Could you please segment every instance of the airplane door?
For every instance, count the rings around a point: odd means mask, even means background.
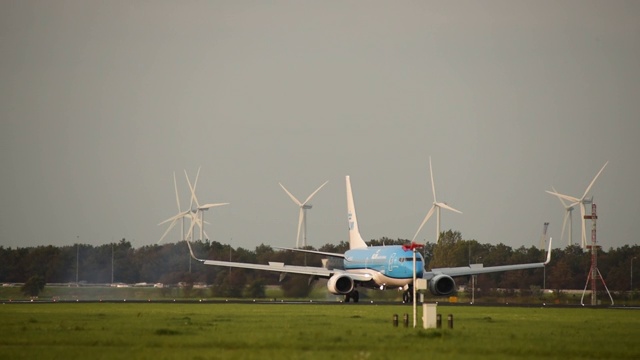
[[[399,266],[398,261],[397,255],[394,252],[390,257],[388,263],[388,272],[393,272],[393,270]]]

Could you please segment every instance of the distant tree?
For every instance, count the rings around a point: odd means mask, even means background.
[[[330,244],[326,244],[320,247],[318,251],[337,253],[343,253],[349,250],[349,243],[345,241],[341,241],[338,245]]]
[[[383,237],[379,239],[373,239],[368,242],[367,243],[368,246],[383,246],[398,245],[402,245],[409,244],[411,241],[407,239],[399,239],[401,238],[395,239],[396,240],[387,237]]]
[[[224,297],[241,298],[244,292],[246,284],[246,277],[243,269],[230,269],[232,268],[219,272],[217,275],[214,283],[211,289],[212,295],[215,297]]]
[[[44,277],[38,275],[34,275],[29,278],[24,284],[21,288],[21,290],[25,296],[38,296],[44,289],[46,283]]]
[[[558,261],[548,273],[548,286],[553,289],[559,292],[564,289],[572,289],[572,279],[573,277],[570,270],[570,266],[564,258]]]
[[[291,298],[302,298],[306,297],[310,294],[312,287],[308,282],[309,277],[300,275],[288,275],[285,279],[281,284],[281,287],[283,291],[283,296]]]
[[[264,282],[258,279],[253,281],[245,288],[244,293],[244,297],[249,298],[265,298],[266,296],[266,288]]]
[[[431,260],[430,267],[433,268],[459,266],[461,261],[465,258],[464,256],[460,259],[461,256],[468,253],[468,246],[463,243],[461,233],[457,231],[452,231],[450,230],[446,232],[441,232],[439,243],[434,246],[433,251],[433,256]]]

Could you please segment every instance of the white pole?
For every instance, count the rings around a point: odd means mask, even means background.
[[[112,249],[111,266],[111,284],[115,283],[114,282],[114,243],[112,243]]]
[[[417,312],[416,308],[417,304],[416,293],[416,250],[414,246],[413,251],[413,287],[412,285],[413,291],[413,326],[415,329],[416,325],[417,317]]]
[[[472,302],[470,303],[474,304],[475,300],[475,276],[477,275],[472,275]]]
[[[77,247],[76,262],[76,287],[78,286],[79,270],[79,236],[77,236],[77,242],[76,249]]]
[[[632,258],[631,258],[630,275],[630,287],[631,295],[633,292],[633,260],[636,258],[634,257]]]

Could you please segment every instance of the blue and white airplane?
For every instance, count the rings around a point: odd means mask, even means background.
[[[259,264],[200,259],[195,256],[187,240],[192,257],[206,265],[231,267],[271,271],[275,272],[307,275],[313,278],[328,278],[327,287],[329,292],[336,295],[345,295],[345,302],[360,300],[357,287],[383,289],[404,289],[403,299],[406,303],[412,301],[411,292],[414,285],[414,254],[415,256],[415,275],[417,279],[426,279],[430,292],[437,296],[447,296],[456,292],[454,277],[506,271],[540,268],[549,263],[551,254],[551,240],[545,262],[485,267],[468,267],[438,268],[426,272],[422,255],[414,250],[418,245],[367,246],[359,232],[350,179],[347,175],[346,180],[349,238],[349,250],[342,254],[300,249],[286,249],[289,250],[324,255],[335,261],[325,261],[323,267],[286,265],[278,262],[271,262],[267,264]]]

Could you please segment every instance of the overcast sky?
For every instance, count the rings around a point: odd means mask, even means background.
[[[350,174],[363,238],[412,238],[432,202],[428,158],[432,156],[437,198],[464,213],[442,212],[442,230],[459,230],[464,238],[515,247],[539,245],[545,220],[556,247],[566,247],[566,239],[559,241],[564,210],[559,200],[544,192],[554,186],[559,192],[579,197],[606,161],[610,161],[590,192],[598,206],[598,241],[605,248],[639,244],[640,179],[640,1],[0,1],[0,247],[85,244],[99,245],[125,238],[138,247],[157,243],[166,228],[156,224],[178,213],[172,175],[176,171],[182,210],[188,207],[190,195],[183,170],[192,176],[202,167],[196,192],[200,203],[230,202],[205,214],[210,239],[253,250],[257,245],[295,246],[299,210],[277,183],[281,182],[302,201],[327,179],[329,183],[314,196],[308,215],[308,244],[317,247],[347,239],[345,176]],[[417,236],[420,242],[435,240],[435,216]],[[574,213],[573,242],[580,242],[580,214]],[[182,238],[177,228],[164,240],[174,242]]]

